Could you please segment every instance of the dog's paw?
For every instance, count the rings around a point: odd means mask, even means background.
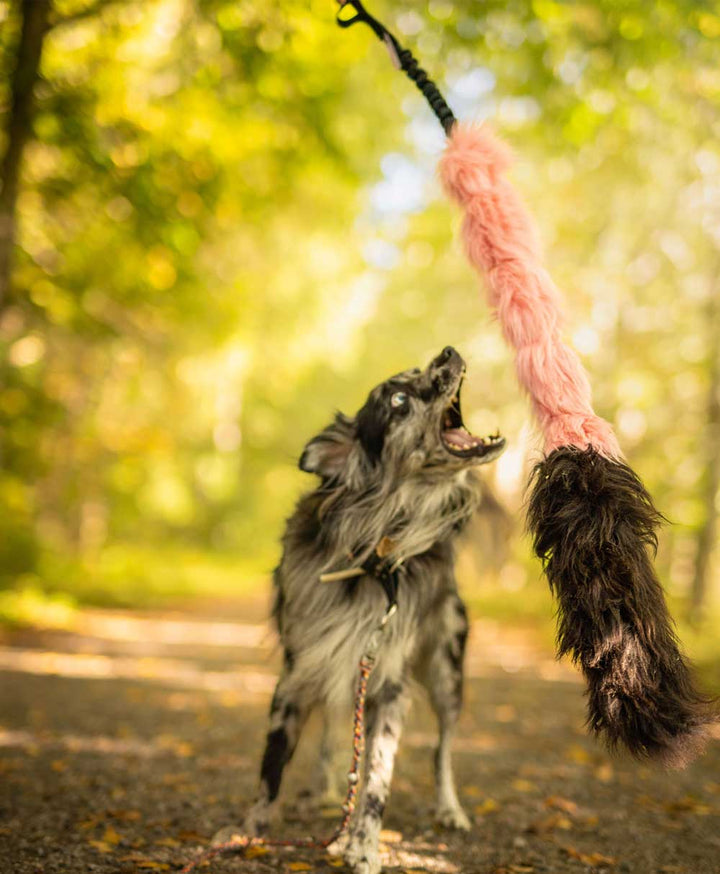
[[[252,837],[252,835],[248,835],[242,826],[238,825],[227,826],[222,828],[214,834],[210,841],[210,846],[216,846],[237,841],[243,837]]]
[[[436,823],[443,828],[456,830],[467,831],[471,829],[471,822],[466,814],[460,806],[448,808],[442,808],[438,810],[435,816]]]
[[[227,826],[221,829],[212,837],[211,842],[212,846],[233,841],[243,837],[253,838],[264,834],[268,831],[269,821],[268,811],[266,806],[255,808],[251,808],[241,825],[233,825]]]
[[[380,874],[382,868],[377,848],[368,841],[351,837],[344,851],[343,855],[345,863],[350,867],[355,874]]]
[[[326,848],[327,855],[338,857],[343,855],[348,845],[350,839],[348,831],[341,835]]]

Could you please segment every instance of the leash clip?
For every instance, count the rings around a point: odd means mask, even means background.
[[[337,25],[345,29],[359,22],[364,23],[371,27],[379,39],[384,39],[386,30],[381,23],[366,11],[360,0],[338,0],[340,7],[336,16]],[[343,12],[347,7],[351,7],[355,10],[355,14],[349,17],[344,17]]]
[[[364,655],[364,659],[372,665],[375,661],[379,651],[387,624],[397,611],[397,603],[395,602],[388,606],[380,622],[373,632],[366,647]]]

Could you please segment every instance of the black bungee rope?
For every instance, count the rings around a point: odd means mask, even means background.
[[[409,50],[403,47],[392,33],[366,10],[360,0],[338,0],[340,7],[336,19],[340,27],[347,28],[359,22],[367,24],[385,45],[395,66],[403,71],[414,82],[425,98],[448,136],[456,120],[455,116],[436,85]],[[349,7],[355,10],[355,14],[348,17],[344,11]]]

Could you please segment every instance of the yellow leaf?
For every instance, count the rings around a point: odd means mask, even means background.
[[[575,744],[567,748],[566,757],[572,761],[579,764],[588,764],[591,760],[591,755],[587,750],[579,745]]]
[[[268,854],[269,850],[266,846],[257,845],[259,846],[251,846],[246,849],[243,856],[247,859],[251,859]]]
[[[484,793],[482,791],[478,786],[472,785],[468,785],[463,788],[462,791],[463,794],[469,797],[482,797]]]
[[[586,856],[583,860],[587,864],[598,866],[614,866],[617,861],[614,857],[608,857],[598,852],[594,852]]]
[[[339,868],[344,866],[344,861],[342,858],[326,855],[325,858],[326,863],[330,865],[331,867],[335,867]]]
[[[165,837],[155,841],[155,844],[159,846],[170,847],[176,847],[180,846],[180,842],[173,838],[169,837]]]
[[[587,865],[591,865],[597,867],[607,867],[614,866],[617,861],[615,858],[606,856],[598,852],[587,854],[577,850],[573,847],[564,847],[565,852],[571,857],[580,861]]]
[[[524,793],[534,792],[538,789],[537,785],[528,780],[520,778],[513,781],[512,786],[516,791]]]
[[[578,807],[576,803],[568,799],[558,796],[553,795],[546,798],[544,802],[545,807],[557,809],[573,815],[577,814]]]
[[[397,843],[402,841],[402,833],[397,831],[389,830],[385,830],[385,829],[380,832],[379,839],[386,843]]]
[[[105,853],[109,853],[113,851],[113,847],[109,844],[103,841],[99,840],[89,840],[88,843],[100,852]]]
[[[605,763],[596,768],[593,775],[600,781],[606,783],[611,782],[614,776],[614,771],[612,765]]]
[[[56,772],[61,773],[67,770],[68,764],[63,760],[55,760],[51,762],[51,769]]]
[[[482,815],[496,811],[499,807],[498,802],[491,798],[487,798],[479,805],[475,806],[474,811],[477,814]]]
[[[159,862],[147,859],[143,859],[135,863],[137,868],[148,870],[158,870],[165,871],[170,870],[170,864]]]
[[[310,864],[303,862],[292,862],[287,866],[289,870],[296,871],[308,871],[312,870],[312,866]]]
[[[102,840],[107,843],[113,845],[117,845],[121,841],[122,837],[112,826],[108,826],[105,830]]]

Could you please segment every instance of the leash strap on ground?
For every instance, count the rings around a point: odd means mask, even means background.
[[[204,851],[182,869],[181,874],[189,874],[201,864],[210,861],[217,856],[240,852],[251,847],[286,847],[324,850],[341,837],[348,827],[356,802],[359,784],[359,770],[365,746],[365,709],[368,681],[373,670],[388,622],[397,611],[397,602],[389,604],[380,622],[372,632],[358,666],[358,682],[355,696],[353,724],[353,750],[351,764],[347,779],[348,785],[344,802],[342,806],[342,817],[335,831],[327,838],[319,840],[313,838],[297,839],[270,839],[240,835],[234,836],[232,840],[214,846]]]

